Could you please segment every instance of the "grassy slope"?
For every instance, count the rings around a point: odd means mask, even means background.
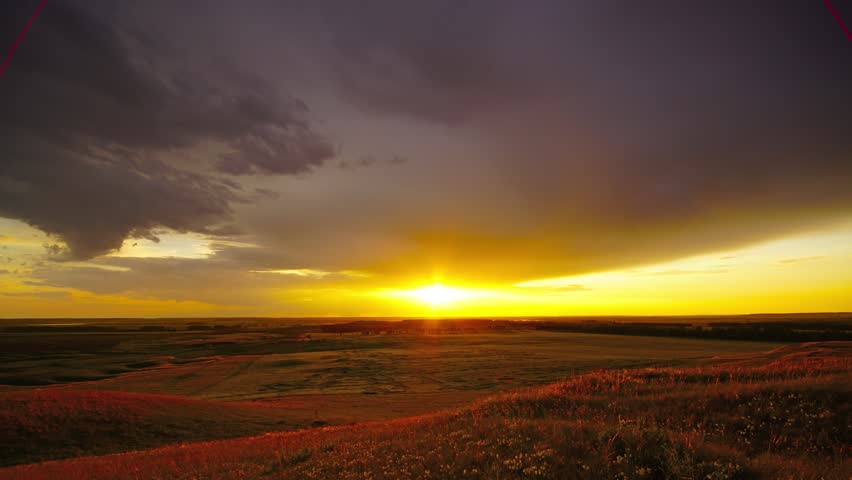
[[[84,455],[101,454],[158,446],[169,443],[238,437],[276,430],[293,429],[292,416],[284,415],[284,409],[273,407],[211,402],[171,396],[113,392],[100,392],[47,389],[16,392],[0,393],[0,423],[3,427],[3,433],[0,437],[0,466]]]
[[[234,479],[277,478],[368,479],[433,478],[568,479],[577,478],[664,479],[747,479],[751,478],[846,479],[852,476],[850,419],[850,343],[833,343],[783,347],[766,356],[749,355],[721,365],[679,369],[666,368],[602,371],[581,375],[553,385],[493,397],[461,410],[382,423],[365,424],[170,447],[101,457],[91,457],[0,469],[0,479],[100,479],[115,478]]]
[[[338,425],[369,421],[381,421],[422,414],[469,403],[484,396],[475,392],[447,392],[431,394],[345,395],[297,396],[259,402],[216,402],[173,396],[106,391],[82,391],[50,388],[41,390],[0,393],[0,424],[3,428],[0,438],[0,467],[56,459],[122,452],[185,442],[222,439],[254,435],[266,432],[295,430],[320,425]]]

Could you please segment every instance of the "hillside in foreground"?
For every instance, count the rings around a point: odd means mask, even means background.
[[[103,454],[160,446],[165,444],[246,436],[277,430],[291,430],[305,425],[305,421],[300,422],[283,407],[259,404],[214,402],[174,396],[106,391],[80,391],[60,389],[41,389],[0,393],[0,423],[4,430],[0,438],[0,466],[84,455]]]
[[[0,469],[0,479],[202,479],[306,478],[321,479],[493,479],[751,479],[755,478],[846,479],[852,476],[850,420],[850,354],[852,347],[847,341],[783,347],[763,356],[751,355],[714,365],[694,368],[655,368],[601,371],[577,376],[548,386],[495,396],[459,410],[387,422],[333,427],[228,440],[187,444],[99,457],[87,457]]]

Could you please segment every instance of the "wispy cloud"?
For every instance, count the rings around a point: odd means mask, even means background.
[[[821,255],[816,256],[796,257],[779,260],[778,263],[786,264],[790,264],[820,260],[828,257]]]
[[[47,298],[55,299],[56,298],[65,298],[71,296],[70,292],[62,290],[40,290],[36,291],[10,292],[4,292],[0,293],[0,296],[11,297],[24,297]]]
[[[305,278],[314,278],[318,279],[333,276],[358,277],[369,277],[370,275],[366,272],[354,270],[330,271],[308,268],[299,268],[295,269],[272,269],[266,270],[262,269],[254,270],[250,270],[250,273],[269,274],[273,274]]]
[[[634,276],[656,276],[679,275],[694,275],[717,274],[729,273],[729,269],[719,268],[710,268],[708,269],[673,269],[657,271],[643,272],[638,272],[634,273]]]
[[[545,279],[521,282],[515,285],[515,287],[530,289],[535,289],[546,290],[552,292],[577,292],[591,290],[587,286],[577,283],[566,283],[564,279],[557,278],[555,279]]]

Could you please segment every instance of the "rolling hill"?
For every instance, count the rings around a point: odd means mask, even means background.
[[[828,342],[780,348],[762,356],[752,355],[694,368],[646,368],[626,370],[605,370],[579,375],[551,385],[493,396],[462,409],[380,423],[367,423],[208,442],[190,443],[99,457],[86,457],[0,469],[0,479],[252,479],[256,478],[341,479],[453,479],[462,478],[495,479],[753,479],[758,478],[821,479],[847,479],[852,475],[850,423],[852,419],[849,342]]]
[[[171,443],[245,436],[273,430],[291,430],[300,426],[283,408],[258,404],[213,402],[174,396],[108,391],[81,391],[62,389],[40,389],[0,393],[0,422],[4,431],[0,438],[0,466],[84,455],[103,454],[159,446]]]

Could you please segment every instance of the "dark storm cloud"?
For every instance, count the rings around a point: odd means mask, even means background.
[[[792,101],[799,102],[815,93],[796,88],[823,86],[822,98],[843,91],[844,78],[829,79],[839,72],[849,74],[849,49],[841,30],[826,8],[792,0],[744,2],[730,0],[682,3],[675,0],[596,2],[539,1],[531,4],[508,1],[471,1],[401,2],[382,0],[361,3],[325,2],[320,10],[340,58],[335,58],[341,82],[354,99],[387,111],[417,115],[433,120],[464,119],[498,105],[534,100],[567,102],[569,107],[600,110],[599,117],[643,114],[654,108],[656,115],[675,114],[687,107],[701,106],[701,114],[711,113],[712,100],[734,100],[745,94],[760,102],[796,92]],[[750,112],[749,104],[737,108]]]
[[[805,229],[851,214],[852,205],[852,46],[823,4],[797,1],[740,1],[666,2],[416,2],[370,2],[371,8],[330,6],[324,13],[340,57],[339,83],[353,103],[374,111],[463,128],[489,138],[488,158],[502,174],[501,191],[527,207],[523,218],[507,212],[499,223],[469,231],[460,217],[469,213],[463,203],[430,232],[428,224],[414,227],[409,235],[423,247],[406,262],[429,250],[445,253],[461,271],[500,269],[492,259],[512,257],[512,272],[522,275],[550,275],[607,268],[742,244]],[[506,235],[503,226],[515,222],[525,227]]]
[[[126,236],[147,236],[161,227],[223,235],[245,234],[262,247],[228,254],[248,258],[225,265],[221,258],[191,261],[230,272],[282,268],[353,269],[421,276],[437,263],[451,276],[510,281],[635,265],[748,243],[814,228],[852,213],[852,45],[821,2],[763,0],[566,2],[562,1],[297,2],[161,1],[102,4],[136,8],[122,17],[146,17],[144,34],[90,13],[91,3],[51,0],[0,82],[0,216],[16,217],[64,238],[77,257],[90,257],[117,247]],[[307,171],[330,157],[333,149],[315,128],[303,97],[358,150],[335,164],[345,167],[291,183],[247,179],[246,174],[292,174]],[[1,15],[0,40],[8,45],[35,5],[6,2],[21,15]],[[239,57],[239,68],[199,62],[199,53]],[[296,98],[279,95],[275,87],[244,72],[253,72],[301,94]],[[411,160],[395,168],[378,168],[394,151]],[[181,268],[178,261],[152,260],[148,263]]]
[[[117,248],[127,236],[151,236],[158,226],[180,231],[221,232],[230,218],[232,202],[243,200],[237,184],[216,174],[291,174],[304,172],[330,158],[333,152],[324,137],[310,126],[307,108],[301,101],[279,95],[267,82],[229,69],[198,65],[172,54],[168,45],[116,25],[86,9],[87,4],[56,0],[49,3],[20,46],[0,83],[0,216],[20,219],[64,240],[74,258],[89,258]],[[4,2],[0,16],[0,44],[5,52],[35,6],[35,2]],[[196,148],[213,164],[206,166],[167,158]]]
[[[215,224],[229,220],[230,203],[239,199],[233,191],[205,176],[174,168],[150,158],[143,158],[136,162],[129,161],[134,156],[129,153],[118,156],[112,161],[93,161],[91,156],[55,146],[23,135],[14,138],[6,137],[7,144],[3,149],[4,161],[0,168],[0,174],[19,183],[19,188],[0,188],[0,215],[24,220],[47,233],[59,235],[69,248],[72,258],[89,258],[119,247],[126,236],[152,237],[154,229],[161,226],[181,231],[212,231]]]
[[[522,73],[516,70],[519,64],[499,48],[500,39],[509,32],[501,32],[500,13],[506,10],[496,3],[456,2],[383,2],[326,3],[322,11],[324,19],[329,22],[334,46],[340,54],[334,67],[345,89],[353,100],[380,110],[401,111],[436,121],[458,123],[470,112],[530,95],[523,90]]]

